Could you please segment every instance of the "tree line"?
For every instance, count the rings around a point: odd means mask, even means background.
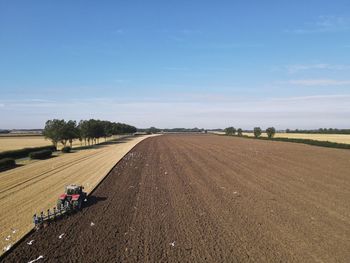
[[[43,134],[46,138],[50,139],[56,148],[59,142],[65,147],[69,141],[70,146],[72,147],[73,140],[79,139],[82,145],[83,140],[86,146],[94,143],[98,143],[100,138],[106,138],[114,135],[135,133],[137,131],[136,127],[126,124],[92,119],[88,120],[81,120],[78,124],[76,121],[72,120],[65,121],[65,120],[54,119],[46,121],[44,131],[43,129]]]
[[[206,132],[206,130],[202,128],[166,128],[162,129],[154,127],[149,127],[151,128],[139,129],[138,128],[138,132],[140,132],[153,133],[151,134],[163,132],[168,133],[174,132],[181,133],[190,132],[195,133]]]
[[[232,126],[224,129],[225,134],[228,135],[236,135],[236,132],[238,136],[243,136],[243,130],[240,128],[237,129],[237,130],[233,127]],[[275,128],[274,127],[270,127],[265,130],[265,131],[268,137],[269,138],[273,138],[276,132]],[[255,127],[253,130],[254,135],[256,138],[260,137],[263,131],[262,130],[260,127]]]

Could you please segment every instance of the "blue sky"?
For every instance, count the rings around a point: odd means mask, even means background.
[[[245,128],[274,126],[278,129],[332,127],[349,128],[350,118],[350,2],[346,1],[198,1],[34,1],[0,0],[0,128],[41,128],[46,120],[52,118],[79,119],[96,118],[127,122],[138,127],[198,127],[211,128],[232,126]]]

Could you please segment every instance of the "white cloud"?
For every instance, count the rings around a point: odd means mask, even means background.
[[[243,49],[248,48],[248,49],[252,48],[252,49],[256,48],[260,48],[264,47],[264,45],[260,43],[205,43],[207,44],[193,46],[193,47],[201,49]]]
[[[287,81],[287,84],[295,85],[300,86],[337,86],[350,85],[350,80],[344,80],[326,79],[298,79],[296,80],[291,80]]]
[[[188,71],[191,69],[187,67],[166,67],[163,69],[171,71]]]
[[[300,64],[288,65],[284,67],[289,71],[287,72],[292,74],[297,73],[301,71],[314,70],[333,70],[337,71],[344,70],[348,70],[350,69],[350,65],[335,65],[323,63],[319,63],[317,64]]]
[[[197,95],[193,94],[181,95],[139,100],[131,99],[113,99],[107,98],[87,99],[58,100],[50,104],[18,101],[6,102],[6,107],[0,111],[0,118],[5,126],[0,128],[41,128],[47,119],[58,118],[81,120],[79,119],[97,118],[125,122],[141,127],[157,126],[162,127],[201,127],[208,128],[233,126],[245,128],[274,126],[279,129],[288,128],[306,128],[333,127],[344,128],[350,121],[350,95],[344,94],[274,98],[261,98],[251,99],[232,96],[205,94]]]
[[[317,18],[317,19],[312,22],[305,23],[302,28],[299,28],[290,30],[286,30],[286,32],[298,34],[319,33],[329,32],[333,32],[348,31],[350,28],[350,18],[348,17],[333,15],[322,15],[318,17]]]
[[[121,84],[122,83],[126,83],[130,81],[128,79],[116,78],[118,79],[114,79],[113,82]]]
[[[174,41],[177,42],[184,42],[185,40],[185,38],[177,36],[171,35],[168,36],[169,39]]]
[[[112,34],[120,35],[124,33],[124,30],[120,28],[118,28],[114,30],[113,29]]]

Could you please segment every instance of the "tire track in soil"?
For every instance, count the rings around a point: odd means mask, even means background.
[[[329,172],[297,157],[290,159],[275,151],[275,147],[285,147],[281,144],[268,146],[266,142],[252,141],[247,145],[245,139],[232,140],[215,136],[167,135],[145,140],[128,153],[93,193],[98,202],[87,207],[81,212],[56,222],[32,234],[5,258],[3,262],[27,262],[43,255],[43,262],[347,262],[350,257],[350,219],[343,212],[349,204],[346,200],[350,200],[350,190],[346,188],[350,181],[349,177],[342,175],[329,186]],[[332,164],[334,168],[339,167],[341,172],[348,166],[347,158],[336,158],[344,155],[350,157],[350,153],[343,151],[326,151],[317,147],[308,147],[308,155],[315,155],[323,161],[321,167]],[[326,188],[339,190],[326,200],[317,204],[312,194],[322,199],[322,193]],[[301,147],[288,144],[285,148],[289,156],[299,152]],[[306,191],[309,184],[321,191]],[[32,246],[25,244],[31,239],[36,240]],[[293,169],[293,162],[301,164]],[[62,239],[57,239],[61,233],[65,233]],[[324,192],[323,198],[328,198],[328,193]],[[256,151],[265,153],[257,156]],[[315,217],[312,221],[310,215]]]
[[[87,156],[79,159],[78,162],[76,159],[75,161],[63,164],[56,167],[52,170],[43,173],[28,180],[29,183],[27,183],[21,188],[15,190],[21,190],[27,187],[40,181],[41,180],[48,180],[51,176],[55,176],[57,172],[61,172],[67,169],[72,169],[72,166],[79,165],[83,162],[88,164],[90,159],[94,158],[95,159],[98,155],[98,159],[95,160],[96,162],[101,161],[106,157],[106,153],[104,152],[99,152],[91,154],[91,156]],[[0,198],[8,198],[14,192],[10,192],[5,195],[0,194]],[[61,177],[62,181],[71,176],[69,173],[68,173]],[[32,202],[32,200],[24,200],[21,204],[23,205],[28,204]],[[10,206],[10,204],[6,206],[3,208],[7,209],[7,206]],[[15,186],[11,188],[16,188],[16,186]],[[31,179],[36,179],[35,181]],[[40,177],[39,179],[36,177]]]
[[[28,186],[36,183],[41,180],[42,180],[42,177],[48,178],[51,176],[55,175],[55,173],[62,171],[66,169],[70,169],[72,165],[78,164],[84,161],[87,161],[91,159],[96,157],[96,156],[105,154],[105,152],[97,152],[90,154],[71,161],[70,160],[60,165],[58,165],[51,169],[40,173],[37,175],[28,179],[28,180],[21,181],[20,183],[13,184],[7,188],[3,188],[0,192],[0,196],[3,193],[15,188],[16,188],[21,185],[25,185],[23,187],[18,189],[19,190],[20,190]],[[11,192],[7,194],[0,197],[4,198],[11,194]]]

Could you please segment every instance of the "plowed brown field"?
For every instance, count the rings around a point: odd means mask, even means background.
[[[5,258],[3,262],[27,262],[41,257],[38,262],[350,262],[350,151],[289,143],[242,139],[211,135],[167,135],[147,139],[134,148],[114,169],[94,192],[88,206],[81,212],[52,224],[32,234]],[[32,245],[26,244],[33,239]]]

